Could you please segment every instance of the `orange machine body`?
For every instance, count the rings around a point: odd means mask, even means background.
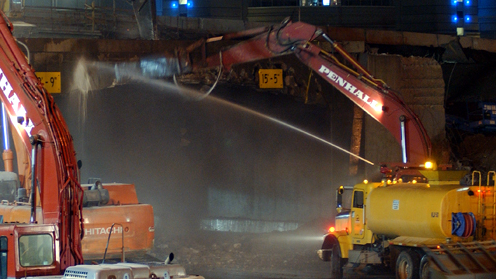
[[[85,260],[102,259],[105,252],[107,241],[109,242],[106,258],[120,258],[122,253],[122,238],[124,235],[124,244],[126,256],[131,257],[149,252],[152,248],[154,243],[154,218],[152,205],[147,204],[139,204],[135,188],[133,184],[123,184],[114,183],[110,184],[103,184],[103,188],[109,191],[110,200],[107,205],[101,206],[83,207],[83,224],[84,236],[82,242],[82,251]],[[2,203],[0,206],[0,215],[2,215],[4,223],[30,223],[31,206],[27,203]],[[42,212],[41,207],[37,207],[37,220],[42,220]],[[83,189],[89,187],[86,185],[82,185]],[[112,234],[109,241],[109,234],[112,230]],[[111,226],[115,223],[116,224],[111,231]]]

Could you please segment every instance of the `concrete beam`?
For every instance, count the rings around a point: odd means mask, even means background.
[[[475,37],[461,37],[448,35],[421,33],[407,32],[380,30],[373,30],[357,28],[325,27],[323,27],[332,39],[339,41],[363,41],[369,44],[396,45],[424,46],[429,47],[443,47],[448,43],[455,40],[459,40],[462,47],[491,52],[496,53],[496,40],[487,39]]]

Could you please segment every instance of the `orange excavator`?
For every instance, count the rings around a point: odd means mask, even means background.
[[[322,260],[331,262],[331,278],[343,278],[343,266],[347,263],[389,266],[396,274],[396,278],[495,278],[496,274],[496,202],[495,172],[488,173],[487,185],[483,187],[480,172],[472,173],[472,183],[460,184],[467,171],[451,169],[447,164],[441,171],[427,161],[431,159],[431,141],[418,117],[386,83],[374,77],[343,49],[316,26],[288,20],[277,26],[256,29],[199,41],[184,51],[177,51],[178,56],[170,58],[143,58],[138,62],[115,65],[116,79],[122,79],[137,71],[144,75],[154,78],[196,73],[201,77],[203,71],[219,70],[218,81],[222,71],[229,72],[234,65],[293,53],[298,59],[390,131],[401,146],[403,162],[394,164],[396,173],[386,166],[380,167],[384,176],[381,182],[363,182],[347,189],[353,190],[352,203],[348,209],[341,208],[342,195],[346,187],[341,186],[338,191],[338,214],[335,221],[336,227],[325,236],[322,248],[318,253]],[[206,57],[204,50],[200,60],[192,60],[191,51],[210,42],[238,38],[243,41],[223,49],[215,55]],[[312,42],[318,39],[326,41],[333,47],[331,54]],[[278,73],[259,73],[260,79],[281,79],[282,70]],[[478,185],[475,176],[479,173]]]
[[[30,277],[49,278],[128,279],[176,278],[191,279],[204,279],[200,275],[186,275],[185,270],[181,265],[171,263],[173,254],[163,263],[146,264],[125,262],[125,252],[130,247],[129,240],[144,240],[153,242],[153,213],[150,206],[137,204],[136,200],[120,193],[133,188],[123,185],[105,185],[97,182],[90,189],[79,184],[79,166],[68,129],[52,97],[43,87],[23,54],[19,49],[12,35],[13,26],[4,14],[0,11],[0,99],[4,105],[10,122],[30,155],[30,195],[17,195],[28,201],[2,201],[1,213],[4,219],[0,226],[0,278],[25,278]],[[108,234],[114,230],[119,235],[117,239],[122,262],[114,264],[83,264],[84,252],[97,253],[101,247],[100,257],[105,261],[104,252],[111,253],[110,247],[115,251],[117,243],[107,242],[108,248],[105,243]],[[139,235],[139,226],[147,225],[145,235]],[[102,199],[93,197],[104,194],[108,192],[108,198]],[[100,200],[108,200],[109,204],[103,206]],[[19,190],[15,183],[9,190]],[[87,245],[81,240],[86,236]],[[86,202],[90,207],[83,207]]]
[[[102,259],[110,232],[115,233],[110,239],[107,249],[107,257],[120,256],[122,249],[129,255],[146,253],[152,249],[154,238],[154,220],[153,209],[151,205],[139,203],[134,185],[117,183],[107,184],[97,180],[90,185],[81,185],[79,174],[80,167],[67,126],[52,98],[42,86],[11,34],[12,25],[4,15],[0,20],[0,98],[4,106],[4,121],[3,126],[6,145],[3,155],[6,171],[0,173],[0,218],[4,224],[51,224],[60,228],[60,234],[68,237],[61,237],[60,249],[64,257],[72,258],[66,264],[80,262],[84,259]],[[18,175],[13,172],[13,155],[8,142],[9,124],[11,128],[16,150]],[[122,234],[125,239],[124,244],[118,236]],[[122,225],[111,228],[114,222]]]
[[[348,53],[338,44],[330,39],[323,31],[316,26],[301,22],[293,22],[289,18],[279,25],[248,30],[207,39],[202,39],[194,43],[185,49],[176,50],[176,57],[145,57],[136,62],[117,63],[114,68],[117,82],[125,82],[138,73],[151,78],[164,78],[193,73],[203,73],[210,70],[219,71],[218,80],[222,77],[222,73],[228,75],[235,65],[292,54],[352,101],[391,132],[402,148],[403,166],[418,166],[431,158],[431,142],[424,127],[417,116],[403,101],[399,95],[389,88],[385,82],[374,77]],[[206,57],[206,48],[209,43],[232,40],[239,42],[220,50],[217,54]],[[334,53],[329,53],[311,42],[318,39],[329,42],[332,46]],[[277,76],[265,76],[266,79],[273,80]],[[198,48],[202,48],[199,55],[195,52]],[[335,54],[339,54],[343,60],[339,60]]]

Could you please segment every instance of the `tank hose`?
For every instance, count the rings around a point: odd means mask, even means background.
[[[473,236],[475,234],[476,226],[476,220],[474,214],[471,212],[465,213],[459,212],[457,213],[452,213],[452,234],[457,236],[466,238],[467,237]]]

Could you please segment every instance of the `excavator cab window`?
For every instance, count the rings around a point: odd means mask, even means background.
[[[38,266],[50,266],[53,262],[53,240],[50,234],[35,234],[31,235],[24,235],[19,238],[19,252],[20,262],[21,266],[25,267]]]
[[[7,279],[7,262],[8,242],[8,238],[4,236],[0,237],[0,279]]]

